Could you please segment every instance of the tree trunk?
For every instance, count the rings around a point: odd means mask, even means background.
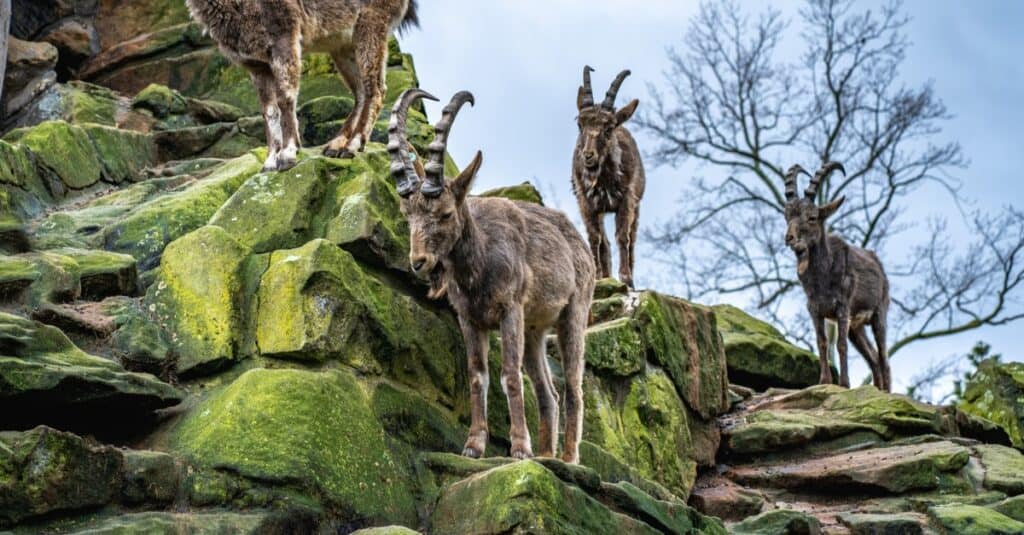
[[[2,101],[3,93],[3,84],[6,72],[9,31],[11,17],[12,13],[11,0],[0,0],[0,101]],[[4,112],[0,109],[0,118]]]

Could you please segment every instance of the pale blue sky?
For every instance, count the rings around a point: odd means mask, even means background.
[[[515,1],[433,0],[421,3],[422,28],[402,37],[403,48],[414,54],[422,87],[445,100],[457,90],[468,89],[476,95],[478,105],[461,113],[448,146],[457,162],[464,165],[478,148],[485,156],[476,190],[533,179],[549,201],[579,220],[570,188],[570,162],[576,134],[575,99],[583,64],[595,66],[595,92],[603,92],[613,75],[625,67],[633,71],[620,92],[619,103],[635,97],[645,100],[648,81],[660,85],[666,47],[678,44],[698,2],[678,0],[524,0]],[[963,193],[982,209],[996,209],[1007,203],[1024,208],[1024,190],[1015,167],[1024,164],[1024,110],[1019,101],[1024,85],[1024,64],[1019,57],[1024,45],[1024,1],[988,0],[975,2],[908,0],[904,9],[913,19],[906,30],[912,42],[902,73],[906,83],[915,85],[930,80],[955,117],[945,125],[947,136],[960,141],[972,165],[957,176],[964,182]],[[987,340],[1010,360],[1024,360],[1017,341],[1024,323],[1007,327],[986,329],[907,347],[892,362],[897,389],[931,359],[967,351],[977,339]],[[641,227],[666,219],[677,209],[679,185],[699,174],[712,177],[718,170],[705,168],[648,168],[648,186],[641,210]],[[943,193],[922,191],[907,215],[909,221],[952,209]],[[658,266],[638,252],[638,285],[671,290]],[[743,1],[743,5],[754,12],[771,4],[794,20],[803,1]],[[803,48],[797,23],[782,50],[795,59]],[[857,378],[868,372],[855,352],[851,358]],[[432,117],[437,117],[440,105],[427,105]],[[640,148],[653,144],[639,135]],[[864,8],[878,4],[877,0],[864,0]]]

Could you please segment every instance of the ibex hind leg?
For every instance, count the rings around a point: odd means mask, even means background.
[[[884,390],[885,378],[884,373],[879,365],[877,356],[868,340],[864,325],[859,325],[850,329],[849,336],[850,341],[861,355],[865,358],[871,370],[873,383],[878,388]]]
[[[569,463],[577,463],[579,459],[579,443],[582,437],[584,403],[582,385],[585,361],[585,331],[589,314],[589,295],[585,296],[581,293],[574,298],[562,313],[557,326],[558,342],[562,358],[565,381],[565,391],[564,400],[566,419],[562,460]],[[592,292],[592,283],[585,291]]]
[[[353,88],[353,92],[358,94],[357,104],[346,123],[348,131],[343,130],[325,149],[324,154],[328,156],[350,158],[363,149],[370,138],[376,120],[383,106],[387,53],[387,41],[389,33],[389,19],[384,12],[370,8],[364,8],[356,23],[353,38],[355,45],[354,60],[358,73],[357,88]]]
[[[277,99],[276,83],[269,65],[261,63],[251,63],[246,66],[257,92],[264,121],[268,154],[263,167],[263,172],[277,171],[279,155],[283,144],[283,138],[281,130],[281,114]]]
[[[325,155],[335,157],[352,157],[344,151],[352,136],[354,126],[365,104],[365,98],[363,94],[363,85],[353,48],[332,53],[335,65],[353,96],[354,104],[352,109],[346,118],[340,130],[336,136],[324,150]]]
[[[886,337],[887,333],[886,316],[886,312],[883,310],[872,317],[871,325],[878,351],[878,363],[884,380],[881,388],[886,391],[891,391],[891,373],[888,361],[888,353]]]
[[[299,35],[295,35],[278,41],[274,48],[273,60],[271,66],[274,76],[278,106],[280,110],[281,122],[282,144],[277,164],[277,170],[285,170],[294,166],[297,160],[298,151],[301,144],[296,111],[301,73],[301,47]]]
[[[559,409],[559,400],[551,378],[546,355],[546,329],[528,328],[525,336],[524,367],[531,382],[538,401],[539,417],[539,436],[537,442],[537,455],[543,457],[553,457],[557,448]]]

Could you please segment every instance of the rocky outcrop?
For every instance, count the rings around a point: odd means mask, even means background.
[[[46,85],[7,120],[0,157],[0,531],[77,533],[478,533],[857,533],[971,529],[1012,530],[1023,520],[1024,465],[1001,429],[962,410],[928,406],[866,388],[849,391],[829,386],[758,394],[746,387],[809,387],[817,378],[817,358],[790,345],[773,328],[729,307],[708,307],[652,291],[632,292],[611,278],[598,282],[587,335],[584,430],[578,467],[551,459],[509,460],[508,413],[500,385],[500,343],[491,338],[488,457],[477,461],[458,456],[470,422],[465,350],[454,316],[444,302],[427,300],[425,284],[408,273],[408,227],[401,214],[383,141],[386,111],[366,151],[351,160],[323,158],[316,147],[301,151],[298,165],[284,173],[262,173],[263,129],[251,84],[190,21],[181,0],[42,1],[20,15],[25,37],[58,39],[58,62],[42,61],[43,70],[85,79]],[[324,55],[304,59],[300,115],[306,146],[327,141],[353,103]],[[417,82],[412,59],[391,42],[387,101]],[[419,107],[410,113],[410,140],[422,152],[434,133]],[[541,203],[537,189],[523,183],[483,194]],[[64,63],[91,26],[100,52]],[[536,434],[536,400],[527,386],[528,424]],[[548,354],[557,386],[562,382],[555,340]]]
[[[1024,460],[1021,452],[993,442],[1009,444],[1007,435],[991,422],[970,416],[953,407],[936,407],[866,387],[847,390],[831,384],[793,391],[773,390],[742,401],[732,413],[721,418],[723,438],[718,470],[698,479],[691,503],[704,513],[722,515],[735,533],[956,533],[975,522],[990,523],[977,533],[1013,532],[1016,522],[1000,511],[1015,512],[1013,502],[1023,489],[1024,473],[1016,470]]]
[[[1020,363],[1008,363],[1002,364],[990,359],[980,364],[975,372],[966,383],[961,401],[958,406],[964,411],[995,422],[1007,431],[1014,446],[1018,448],[1024,448],[1024,406],[1021,402],[1024,397],[1024,366]]]

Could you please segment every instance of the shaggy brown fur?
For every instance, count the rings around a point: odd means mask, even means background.
[[[602,104],[595,106],[590,81],[591,67],[584,68],[583,84],[579,89],[577,105],[579,110],[578,123],[580,131],[573,157],[573,188],[589,238],[590,246],[599,277],[609,277],[611,272],[610,247],[604,230],[603,215],[612,212],[616,214],[616,238],[620,253],[619,279],[633,288],[634,251],[638,224],[639,204],[645,190],[645,172],[635,140],[623,125],[634,113],[639,103],[636,99],[617,111],[613,107],[620,84],[631,71],[622,71],[613,82]]]
[[[462,454],[472,457],[482,456],[488,439],[487,408],[489,331],[500,329],[502,353],[501,383],[509,404],[511,456],[524,459],[533,455],[530,435],[526,425],[521,369],[524,365],[537,395],[540,415],[538,455],[553,456],[557,447],[559,404],[546,358],[545,341],[548,329],[556,328],[565,377],[565,438],[562,460],[577,463],[583,418],[582,380],[584,368],[584,338],[594,286],[594,267],[582,238],[563,213],[530,203],[494,198],[466,198],[481,163],[481,153],[454,180],[444,178],[444,159],[448,132],[461,104],[474,101],[468,92],[457,93],[442,114],[426,165],[417,168],[411,157],[405,131],[407,107],[418,98],[435,99],[418,88],[404,92],[395,106],[390,125],[388,146],[403,212],[410,226],[410,260],[413,271],[423,277],[434,275],[434,297],[445,291],[458,316],[467,347],[471,408],[471,428]]]
[[[228,57],[248,70],[257,90],[265,120],[269,154],[264,166],[264,171],[288,169],[295,164],[300,141],[296,112],[296,107],[301,71],[301,56],[304,51],[325,52],[331,55],[341,76],[355,97],[355,106],[336,137],[325,147],[324,154],[329,156],[350,157],[365,146],[383,104],[388,35],[397,27],[417,24],[416,0],[186,0],[192,16],[204,25]]]
[[[797,174],[807,172],[798,166],[793,166],[786,175],[786,199],[785,215],[788,225],[785,243],[797,254],[799,279],[807,297],[807,305],[815,328],[819,354],[822,384],[832,383],[832,374],[828,359],[828,344],[825,326],[826,319],[836,321],[838,328],[837,348],[840,362],[840,385],[849,387],[847,364],[847,340],[851,341],[871,367],[875,386],[886,391],[892,388],[886,343],[887,314],[890,301],[889,283],[880,260],[874,252],[849,245],[839,237],[825,232],[825,221],[838,210],[844,201],[843,197],[819,207],[815,201],[819,184],[836,170],[846,173],[841,164],[830,162],[823,165],[813,177],[803,199],[797,197]],[[867,324],[871,325],[877,348],[872,347],[865,330]]]

